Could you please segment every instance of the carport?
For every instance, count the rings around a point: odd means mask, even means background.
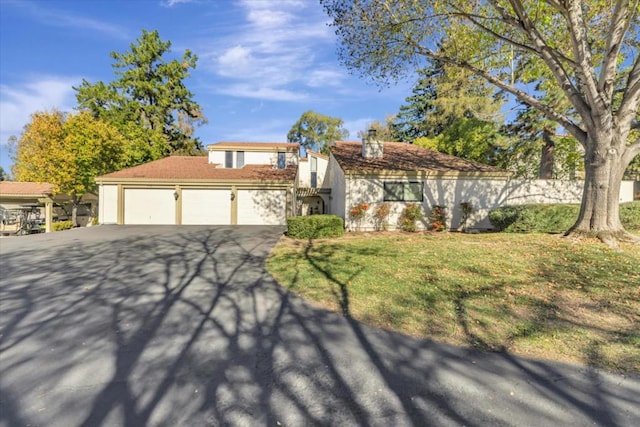
[[[53,205],[54,203],[53,188],[53,184],[36,182],[24,182],[0,181],[0,206],[6,210],[18,209],[27,204],[40,204],[43,206],[45,221],[45,232],[52,232]],[[6,225],[3,217],[2,228],[1,232],[5,232]]]

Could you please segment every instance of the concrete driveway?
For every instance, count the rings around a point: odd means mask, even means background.
[[[369,328],[346,317],[314,308],[277,286],[264,270],[264,261],[283,229],[264,227],[128,227],[106,226],[0,240],[1,286],[0,423],[13,426],[47,426],[356,425],[546,426],[573,425],[640,426],[640,377],[607,374],[581,367],[521,359],[505,354],[489,354],[413,339],[391,332]]]

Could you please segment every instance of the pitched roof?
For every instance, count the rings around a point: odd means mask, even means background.
[[[322,154],[323,153],[307,150],[307,159],[310,155],[314,155],[312,156],[320,158],[327,160],[329,159],[328,155]]]
[[[298,150],[300,145],[296,143],[280,142],[227,142],[223,141],[223,142],[214,143],[207,146],[208,149],[243,148],[249,148],[270,150],[275,149]]]
[[[297,167],[291,165],[285,169],[275,169],[270,165],[246,165],[242,168],[237,169],[225,168],[219,168],[217,164],[210,164],[206,156],[172,156],[97,177],[96,180],[138,179],[147,180],[151,179],[164,180],[222,180],[277,181],[290,181],[295,179]]]
[[[509,175],[506,171],[487,165],[434,151],[423,148],[412,144],[395,142],[384,142],[383,157],[379,158],[362,158],[362,142],[348,142],[340,141],[330,147],[331,152],[342,169],[346,172],[366,173],[399,172],[429,172],[441,174],[482,174]]]
[[[53,192],[54,185],[49,183],[33,182],[0,181],[0,194],[4,195],[19,196],[38,196],[51,195]]]

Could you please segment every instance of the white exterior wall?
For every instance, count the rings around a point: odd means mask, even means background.
[[[469,179],[434,179],[388,178],[384,179],[352,178],[347,183],[346,207],[340,209],[347,228],[352,230],[356,229],[356,224],[351,222],[348,215],[349,209],[363,202],[370,206],[366,217],[359,226],[361,230],[374,229],[373,213],[377,205],[384,203],[390,204],[389,228],[396,228],[399,217],[406,204],[411,202],[384,202],[383,182],[421,181],[425,184],[422,204],[425,220],[417,226],[424,229],[427,225],[426,219],[433,205],[445,206],[448,226],[452,230],[459,228],[462,214],[459,205],[463,202],[471,203],[474,210],[467,223],[467,228],[492,228],[487,216],[489,211],[501,206],[526,204],[555,203],[577,204],[581,202],[583,181],[531,180]],[[621,190],[620,203],[633,201],[633,181],[624,181]]]
[[[233,166],[237,165],[237,151],[244,151],[244,165],[270,165],[277,166],[277,156],[278,150],[272,149],[268,151],[246,151],[239,148],[227,150],[217,150],[209,151],[208,162],[218,164],[223,168],[225,167],[225,151],[233,151]],[[292,152],[286,152],[286,165],[294,165],[298,163],[298,157],[296,153]]]
[[[331,200],[329,206],[329,213],[342,217],[345,221],[346,226],[347,186],[347,181],[345,178],[345,174],[333,156],[331,156],[329,160],[329,170],[331,171],[328,178],[330,178],[329,184],[331,188]]]
[[[310,187],[310,161],[301,161],[298,166],[297,187]]]
[[[99,190],[99,208],[98,217],[100,224],[117,224],[118,194],[118,189],[117,185],[100,185]]]
[[[311,157],[315,157],[317,160],[317,188],[331,188],[331,184],[327,172],[329,161],[330,160],[310,154],[308,156],[308,160],[303,162],[299,162],[298,167],[298,179],[297,183],[299,187],[311,187]]]

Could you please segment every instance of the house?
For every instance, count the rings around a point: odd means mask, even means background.
[[[205,225],[226,224],[264,224],[281,225],[286,223],[286,217],[294,214],[294,193],[298,164],[299,145],[290,143],[259,143],[221,142],[208,146],[208,156],[173,156],[97,177],[100,201],[99,216],[101,224],[201,224]]]
[[[390,229],[395,229],[403,209],[410,203],[419,205],[422,209],[425,221],[417,225],[421,228],[427,228],[426,219],[435,205],[454,209],[448,212],[448,228],[456,228],[456,221],[461,220],[461,213],[457,208],[461,202],[473,203],[476,207],[486,208],[484,196],[478,187],[499,183],[503,185],[509,177],[509,173],[494,167],[448,155],[407,143],[393,142],[381,142],[370,136],[361,142],[338,142],[332,145],[329,165],[331,182],[332,213],[344,218],[347,229],[358,229],[365,230],[377,228],[372,214],[379,205],[386,204],[390,207],[390,214],[386,221]],[[368,213],[364,219],[356,221],[350,218],[349,212],[355,207],[363,204],[368,206]]]
[[[102,224],[243,224],[285,225],[288,216],[315,214],[334,214],[343,218],[347,229],[371,230],[378,225],[372,214],[379,205],[386,204],[391,209],[386,221],[389,229],[397,228],[399,216],[408,204],[418,204],[425,218],[418,226],[425,229],[429,226],[427,219],[435,205],[443,207],[446,217],[446,228],[453,229],[465,228],[490,229],[489,211],[505,204],[546,203],[580,203],[583,181],[535,180],[513,180],[510,173],[494,167],[433,151],[407,143],[378,141],[372,131],[362,142],[337,142],[331,146],[329,156],[311,151],[306,152],[306,157],[299,158],[299,144],[285,143],[222,142],[208,146],[208,157],[169,157],[98,177],[100,204],[99,219]],[[368,206],[366,217],[354,221],[348,213],[361,203]],[[623,182],[620,202],[633,200],[633,182]],[[471,215],[464,215],[463,205],[472,207]]]

